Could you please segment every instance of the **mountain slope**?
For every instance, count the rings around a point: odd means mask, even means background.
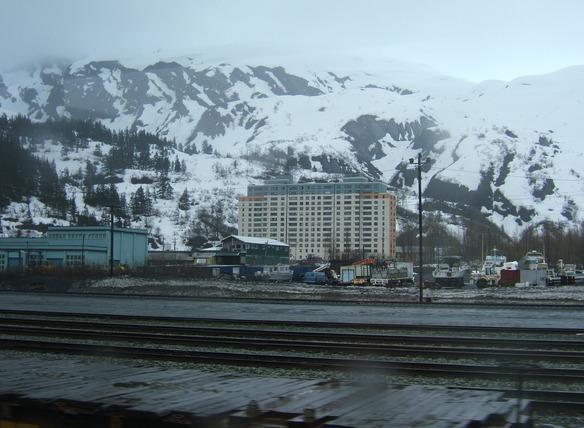
[[[87,61],[74,64],[53,64],[3,73],[0,77],[0,112],[24,114],[38,121],[62,117],[99,120],[112,129],[142,129],[177,142],[177,155],[189,165],[189,175],[184,187],[193,188],[195,198],[199,189],[225,188],[227,182],[234,193],[244,193],[247,183],[278,174],[322,178],[359,171],[404,190],[402,205],[410,209],[416,208],[411,199],[415,175],[406,162],[420,151],[430,160],[424,172],[425,195],[435,210],[467,216],[483,216],[511,233],[529,223],[549,219],[566,222],[579,222],[578,209],[584,202],[579,178],[583,172],[579,125],[584,97],[584,67],[574,67],[544,76],[523,77],[510,82],[490,81],[474,84],[445,76],[423,67],[398,62],[337,57],[312,59],[284,58],[208,62],[201,57],[186,57],[135,66],[126,61]]]

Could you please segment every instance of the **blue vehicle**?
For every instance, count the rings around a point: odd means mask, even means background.
[[[326,284],[328,281],[328,279],[325,272],[314,272],[310,271],[312,272],[306,272],[304,275],[304,283],[311,284]]]
[[[312,271],[318,267],[315,265],[296,265],[291,267],[293,274],[292,280],[294,281],[303,282],[305,273]]]

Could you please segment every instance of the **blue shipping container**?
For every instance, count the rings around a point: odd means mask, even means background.
[[[319,284],[324,284],[327,282],[327,278],[325,273],[323,272],[314,272],[310,271],[312,272],[306,272],[304,275],[304,283]]]

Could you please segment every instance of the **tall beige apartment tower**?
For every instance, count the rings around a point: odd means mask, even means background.
[[[274,179],[266,181],[263,185],[250,185],[246,196],[240,196],[239,201],[238,229],[240,235],[275,239],[289,244],[291,258],[297,260],[313,256],[319,256],[325,259],[335,259],[350,256],[390,258],[395,257],[396,247],[396,197],[388,191],[387,186],[379,181],[370,181],[363,177],[345,177],[341,182],[329,183],[295,183],[290,179]]]

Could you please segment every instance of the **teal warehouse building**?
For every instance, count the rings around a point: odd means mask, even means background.
[[[0,271],[19,270],[44,266],[49,266],[57,268],[72,268],[81,266],[98,267],[108,267],[110,262],[110,228],[105,226],[93,226],[89,227],[50,227],[43,238],[0,238]],[[114,240],[113,257],[115,266],[121,265],[133,268],[145,265],[147,255],[148,235],[146,230],[115,227],[114,232]]]

